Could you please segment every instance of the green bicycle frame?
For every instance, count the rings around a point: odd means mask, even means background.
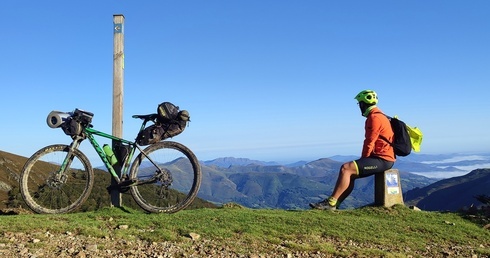
[[[128,174],[128,170],[130,166],[131,161],[136,149],[145,155],[142,150],[135,142],[123,139],[91,128],[91,126],[86,126],[88,127],[83,128],[83,133],[79,135],[73,137],[73,140],[70,146],[66,157],[60,168],[58,176],[62,177],[66,168],[70,166],[73,159],[73,151],[78,148],[83,140],[87,138],[96,151],[99,156],[107,169],[114,179],[120,184],[122,176]],[[120,162],[124,162],[121,167],[121,176],[118,176],[112,164],[111,165],[107,156],[98,142],[96,141],[95,136],[98,136],[112,140],[120,143],[129,145],[131,147],[129,153],[124,161],[118,161]],[[141,126],[140,131],[144,129],[148,121],[146,119]],[[155,164],[152,160],[148,157],[151,162]]]
[[[105,166],[118,183],[120,183],[120,179],[115,170],[113,165],[111,165],[107,156],[100,145],[96,140],[94,136],[99,136],[105,138],[131,146],[130,151],[127,157],[124,161],[118,161],[120,162],[124,162],[121,168],[121,175],[126,175],[128,171],[129,167],[131,161],[136,148],[137,148],[141,151],[137,145],[134,142],[117,137],[88,127],[84,130],[87,138],[98,154]]]

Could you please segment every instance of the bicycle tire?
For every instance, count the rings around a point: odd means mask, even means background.
[[[67,167],[65,173],[61,178],[57,179],[55,177],[69,150],[69,145],[56,144],[54,145],[46,146],[35,153],[27,160],[22,170],[20,177],[20,188],[21,194],[25,202],[30,209],[37,213],[57,214],[70,212],[80,207],[90,194],[94,181],[94,177],[93,170],[88,159],[82,152],[77,149],[73,151],[73,158],[70,167]]]
[[[144,149],[136,158],[131,165],[130,174],[130,179],[139,182],[146,180],[156,175],[155,171],[162,170],[163,172],[155,182],[143,184],[136,184],[130,187],[130,191],[136,203],[143,209],[148,212],[157,213],[174,213],[183,209],[189,206],[195,198],[199,190],[201,182],[201,169],[198,160],[192,151],[182,144],[170,141],[163,141],[151,145]],[[156,170],[154,165],[148,160],[147,155],[160,167]]]

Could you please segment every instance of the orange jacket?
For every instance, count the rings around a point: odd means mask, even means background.
[[[371,157],[373,156],[381,158],[385,160],[394,162],[396,160],[393,147],[386,141],[379,137],[381,135],[383,136],[391,142],[393,141],[394,135],[391,125],[388,119],[382,112],[378,107],[374,107],[367,116],[365,124],[365,138],[362,151],[361,157]]]

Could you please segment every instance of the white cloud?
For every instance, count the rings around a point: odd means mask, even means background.
[[[490,157],[486,156],[478,155],[468,155],[464,156],[456,156],[448,159],[436,161],[424,161],[420,163],[429,164],[434,164],[451,163],[463,161],[478,160],[486,161],[490,159]]]

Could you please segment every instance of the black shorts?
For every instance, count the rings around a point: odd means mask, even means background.
[[[376,173],[384,172],[385,171],[391,169],[394,164],[394,162],[383,160],[385,159],[374,157],[370,157],[366,158],[361,158],[354,161],[357,167],[359,177],[364,177],[372,175]]]

